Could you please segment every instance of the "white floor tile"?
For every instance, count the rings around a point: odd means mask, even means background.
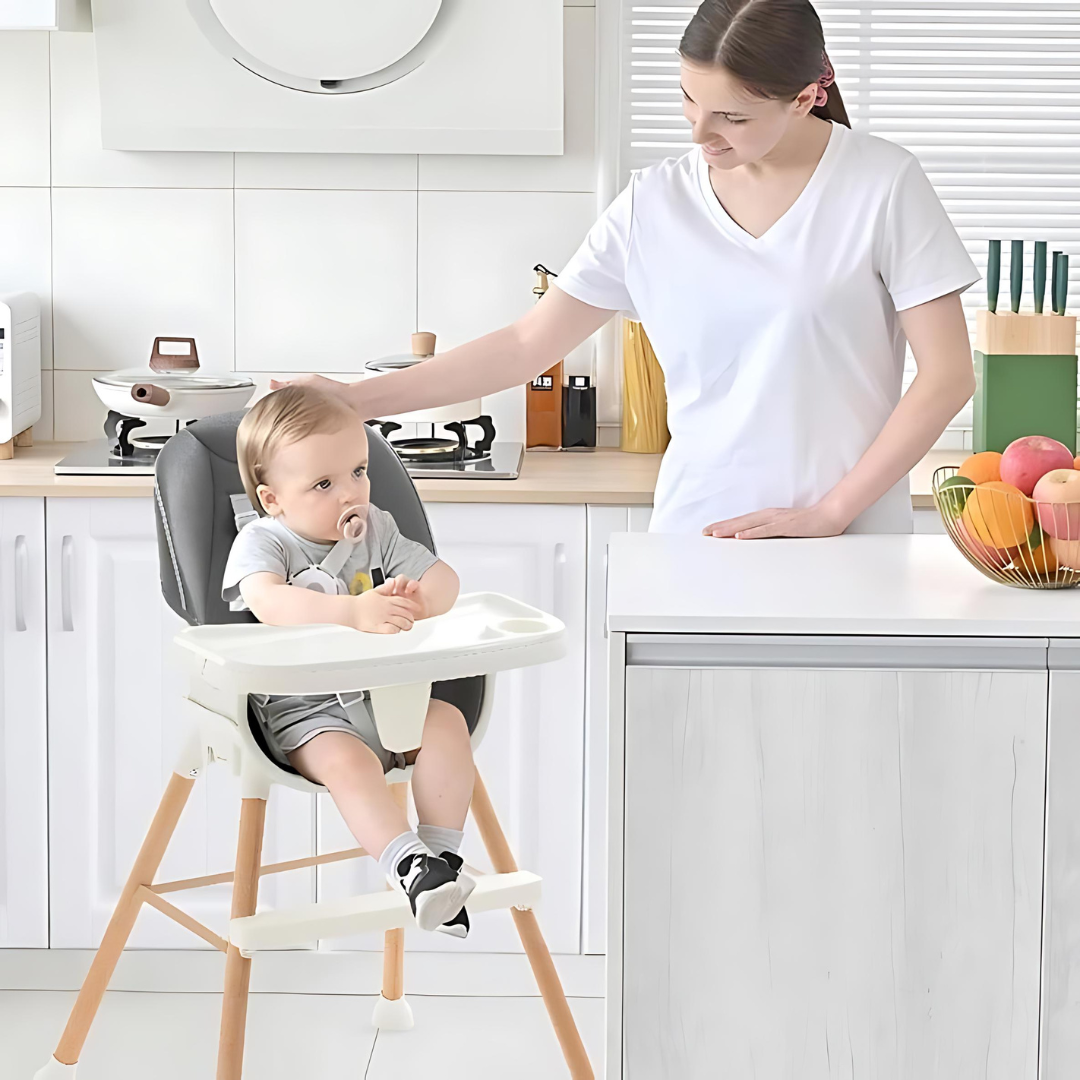
[[[380,1032],[365,1080],[415,1080],[420,1077],[437,1076],[442,1080],[551,1080],[568,1075],[560,1050],[541,998],[432,998],[410,997],[416,1024],[411,1032]],[[570,1004],[597,1077],[603,1076],[603,1042],[604,1002],[599,999],[572,999]]]
[[[214,1076],[221,996],[201,994],[108,993],[91,1030],[78,1071],[80,1080],[185,1080]],[[376,1033],[370,1026],[373,998],[318,995],[251,995],[249,1006],[244,1075],[259,1080],[361,1080],[369,1060]],[[6,992],[0,996],[0,1080],[29,1080],[50,1055],[76,995],[68,993]]]
[[[377,1032],[369,1025],[374,998],[356,996],[257,994],[250,997],[246,1045],[245,1076],[262,1080],[404,1080],[435,1074],[442,1080],[551,1080],[567,1075],[561,1052],[540,998],[410,998],[417,1026],[410,1032]],[[109,992],[102,1004],[79,1064],[79,1080],[189,1080],[214,1074],[220,1006],[220,995]],[[28,1080],[49,1057],[75,998],[73,992],[0,992],[0,1080]],[[603,1076],[603,1002],[598,999],[572,999],[570,1004],[597,1076]]]

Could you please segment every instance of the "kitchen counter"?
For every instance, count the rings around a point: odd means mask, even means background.
[[[985,637],[1080,636],[1080,590],[1022,590],[991,582],[965,561],[946,535],[856,535],[815,539],[780,539],[759,543],[654,534],[614,535],[609,553],[608,622],[610,630],[635,633],[921,635],[965,635]]]
[[[1080,892],[1077,877],[1080,750],[1075,706],[1080,692],[1080,591],[1020,591],[986,580],[941,536],[853,536],[751,543],[686,536],[621,534],[610,540],[607,588],[609,639],[607,1054],[609,1080],[746,1076],[777,1080],[793,1076],[1071,1078],[1080,1052]]]
[[[632,454],[612,449],[599,449],[592,453],[527,453],[519,479],[512,481],[474,480],[418,480],[416,486],[423,500],[431,502],[467,502],[651,506],[660,456]],[[153,477],[95,476],[55,476],[52,466],[73,449],[74,444],[42,443],[16,452],[15,459],[0,462],[0,496],[134,497],[152,494]],[[932,451],[911,473],[912,498],[915,508],[933,508],[929,484],[934,469],[942,465],[959,463],[967,451]]]

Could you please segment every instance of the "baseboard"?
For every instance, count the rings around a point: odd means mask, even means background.
[[[377,994],[382,983],[382,953],[371,952],[296,951],[258,953],[253,959],[251,990],[256,993]],[[459,954],[405,952],[405,985],[407,994],[442,996],[538,996],[536,984],[524,954]],[[124,952],[110,985],[111,989],[127,991],[211,993],[221,991],[224,967],[224,955],[206,950],[132,950]],[[0,990],[78,991],[93,956],[92,950],[28,949],[0,949]],[[554,955],[554,961],[568,997],[604,997],[604,956]]]

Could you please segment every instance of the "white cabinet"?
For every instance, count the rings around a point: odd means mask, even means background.
[[[1080,643],[1074,640],[1054,640],[1050,646],[1049,745],[1049,765],[1047,773],[1047,823],[1043,955],[1041,1080],[1072,1080],[1080,1054],[1080,844],[1080,714]]]
[[[519,865],[544,876],[543,897],[538,909],[541,926],[552,952],[580,952],[585,654],[585,584],[586,514],[584,506],[448,504],[426,506],[440,556],[459,573],[463,592],[489,590],[506,593],[557,615],[567,626],[568,654],[555,663],[498,675],[491,725],[476,760]],[[497,952],[521,950],[511,921],[503,912],[476,917],[467,943],[410,930],[406,948],[418,950]],[[386,886],[371,859],[320,868],[320,900]],[[355,845],[328,796],[319,798],[319,847],[327,851]],[[491,868],[470,818],[463,854],[467,861],[483,870]],[[369,936],[326,943],[331,948],[381,949],[381,938]]]
[[[1047,700],[1046,642],[1004,643],[950,639],[743,639],[686,635],[627,635],[625,681],[625,773],[621,1003],[609,1001],[609,1016],[621,1018],[624,1080],[754,1075],[763,1078],[854,1076],[1037,1080]],[[1075,837],[1075,823],[1063,822],[1061,836]],[[1075,1073],[1075,1054],[1056,1076]]]
[[[0,948],[48,946],[47,858],[46,679],[44,536],[44,504],[41,498],[0,498]]]
[[[611,536],[618,533],[647,531],[651,507],[588,506],[588,531],[587,544],[585,780],[584,802],[582,949],[585,954],[602,954],[606,951],[607,903],[607,823],[608,693],[606,614],[607,598],[607,550]]]
[[[46,513],[48,605],[49,807],[52,947],[85,948],[97,945],[160,796],[184,734],[178,704],[182,689],[167,659],[168,645],[182,622],[166,608],[161,597],[152,499],[144,498],[47,499]],[[221,767],[210,770],[196,785],[160,872],[161,879],[202,875],[232,869],[239,809],[238,781]],[[270,802],[265,850],[266,861],[290,859],[313,853],[314,797],[276,787]],[[136,924],[130,944],[141,947],[204,947],[201,941],[155,912],[146,909]],[[263,879],[259,894],[269,907],[313,900],[314,874],[308,870]],[[215,887],[183,895],[180,905],[222,933],[228,918],[228,888]]]

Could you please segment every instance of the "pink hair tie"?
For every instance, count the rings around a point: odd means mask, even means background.
[[[824,68],[822,75],[818,79],[818,87],[815,100],[814,107],[821,107],[827,104],[828,99],[827,88],[835,83],[835,73],[826,52],[823,51],[822,56]]]

